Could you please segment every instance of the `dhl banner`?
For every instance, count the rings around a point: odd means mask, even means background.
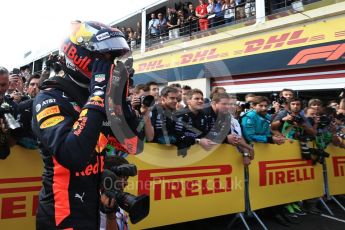
[[[326,152],[330,154],[330,158],[326,158],[327,173],[328,181],[329,192],[331,196],[332,195],[345,194],[345,150],[343,149],[338,148],[334,146],[329,146],[326,150]]]
[[[18,146],[16,146],[11,149],[11,153],[6,160],[0,160],[0,229],[4,230],[11,229],[15,230],[24,229],[29,229],[27,230],[35,229],[35,218],[38,201],[38,194],[42,186],[41,179],[43,168],[41,156],[37,150],[29,150]]]
[[[313,165],[311,161],[303,160],[301,158],[300,147],[299,143],[296,141],[292,143],[286,143],[280,146],[276,145],[260,144],[255,144],[255,161],[250,165],[249,176],[249,189],[250,205],[252,210],[255,210],[263,208],[317,197],[321,197],[323,194],[323,182],[322,165],[319,164]],[[344,187],[345,182],[342,182]]]
[[[306,24],[282,28],[267,32],[259,33],[243,37],[231,38],[225,41],[208,44],[203,44],[196,48],[190,48],[183,44],[176,45],[176,51],[152,57],[148,57],[137,55],[134,57],[135,81],[142,81],[141,77],[161,78],[167,80],[184,80],[199,77],[218,77],[272,70],[284,69],[340,63],[345,61],[341,58],[345,52],[345,30],[342,25],[344,25],[345,16],[338,16],[329,19],[310,22]],[[204,64],[214,65],[212,76],[208,76],[204,68],[211,68]],[[204,70],[206,76],[199,76],[200,70]],[[213,37],[218,34],[209,36],[211,42]],[[274,58],[275,62],[266,62]],[[224,68],[230,69],[224,72]]]
[[[135,194],[146,194],[150,195],[150,215],[142,221],[133,226],[132,229],[140,229],[178,223],[233,213],[243,212],[245,210],[244,189],[244,175],[243,170],[242,157],[235,148],[229,145],[221,145],[211,154],[201,149],[200,146],[192,146],[185,158],[178,156],[176,147],[168,147],[156,144],[146,144],[144,153],[137,156],[129,156],[128,160],[137,165],[138,170],[138,176],[129,180],[129,187],[128,191]],[[131,189],[131,184],[138,185]]]

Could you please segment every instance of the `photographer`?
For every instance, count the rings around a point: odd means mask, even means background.
[[[131,101],[131,106],[132,110],[135,115],[136,116],[132,118],[136,120],[137,120],[138,126],[137,130],[143,131],[142,130],[144,129],[145,136],[147,141],[149,142],[153,140],[154,136],[154,130],[151,122],[150,115],[150,110],[152,105],[153,107],[154,103],[154,97],[150,95],[149,94],[149,89],[148,85],[140,84],[135,87],[133,91],[133,95]]]
[[[300,99],[296,98],[290,98],[287,103],[288,107],[288,110],[282,109],[275,117],[271,125],[272,131],[285,136],[286,138],[298,140],[304,135],[304,133],[311,135],[316,135],[316,131],[307,121],[305,117],[301,115],[302,107],[302,103]]]
[[[100,196],[99,192],[100,176],[103,169],[104,155],[108,149],[107,143],[114,136],[109,127],[104,125],[107,121],[105,103],[106,87],[110,78],[115,74],[117,78],[128,78],[112,70],[125,65],[118,60],[114,67],[114,59],[122,56],[130,51],[123,34],[118,30],[98,22],[88,22],[74,21],[71,26],[72,32],[60,47],[65,58],[60,58],[58,63],[62,67],[63,77],[57,76],[50,78],[43,83],[41,92],[36,96],[33,105],[33,130],[40,142],[40,147],[44,165],[43,186],[40,194],[36,220],[36,229],[99,229],[99,204]],[[106,31],[110,36],[99,41],[97,37],[105,33]],[[92,48],[89,43],[79,42],[92,40]],[[83,57],[83,63],[81,67],[81,59],[76,57]],[[113,204],[106,204],[110,209]]]
[[[158,103],[160,99],[159,96],[159,87],[157,83],[153,81],[151,81],[145,84],[149,87],[149,95],[153,96],[155,100],[155,103]]]
[[[0,67],[0,101],[1,109],[0,107],[1,112],[0,123],[0,159],[6,159],[10,153],[10,146],[14,145],[15,144],[15,140],[13,137],[13,131],[12,134],[10,128],[11,123],[15,122],[14,118],[13,117],[16,117],[17,105],[11,100],[7,97],[5,95],[9,87],[9,73],[7,69],[3,67]],[[10,114],[13,118],[10,120],[6,119],[9,117],[5,114]]]
[[[117,206],[115,199],[112,199],[103,194],[101,197],[101,204],[107,204],[112,202],[112,207],[118,207],[114,211],[107,214],[101,211],[100,212],[100,230],[129,230],[128,217],[124,210]],[[109,170],[113,167],[124,165],[129,163],[125,158],[117,156],[110,156],[105,158],[104,170],[105,169]],[[128,184],[128,176],[118,176],[114,184],[117,190],[123,191]]]
[[[251,143],[252,142],[268,143],[281,144],[285,143],[285,137],[278,135],[272,135],[270,128],[271,116],[267,113],[269,101],[266,97],[260,96],[256,96],[252,102],[253,110],[248,112],[242,117],[241,121],[243,134],[247,142]]]

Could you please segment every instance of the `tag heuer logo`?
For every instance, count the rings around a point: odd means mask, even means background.
[[[101,82],[105,81],[105,74],[97,74],[99,75],[95,75],[95,81],[100,83]]]

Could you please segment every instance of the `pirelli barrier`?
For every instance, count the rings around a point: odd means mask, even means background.
[[[146,144],[144,152],[136,156],[127,156],[130,162],[136,164],[139,170],[136,177],[130,178],[127,191],[134,194],[145,193],[150,195],[150,213],[148,217],[136,225],[132,225],[130,229],[140,229],[160,226],[234,213],[244,212],[246,202],[250,202],[251,211],[271,206],[322,196],[324,192],[324,181],[321,165],[312,165],[310,161],[301,160],[298,142],[284,144],[283,146],[260,144],[255,145],[255,159],[249,167],[249,200],[245,201],[244,174],[244,169],[241,156],[234,147],[227,145],[221,145],[212,153],[203,151],[199,146],[194,146],[188,151],[188,155],[184,158],[177,156],[176,148],[153,144]],[[0,229],[35,229],[35,214],[38,202],[38,194],[41,187],[42,161],[38,152],[29,150],[17,146],[11,149],[11,154],[6,160],[0,161]],[[328,174],[327,172],[328,185],[331,195],[345,194],[345,150],[332,146],[326,150],[332,155],[327,160]]]
[[[321,164],[312,165],[312,161],[301,160],[300,148],[299,143],[296,141],[292,143],[286,143],[282,145],[255,144],[255,159],[250,166],[249,171],[249,193],[251,210],[255,210],[263,208],[296,201],[318,197],[322,196],[324,192],[323,190],[324,186],[322,167]],[[345,157],[345,152],[343,149],[342,152]],[[345,186],[345,180],[342,185]]]
[[[345,150],[340,150],[340,149],[333,146],[329,146],[326,150],[326,152],[330,153],[330,157],[326,159],[327,173],[329,195],[334,195],[345,194]]]

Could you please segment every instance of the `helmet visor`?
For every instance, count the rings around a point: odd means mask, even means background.
[[[111,37],[102,41],[99,41],[92,44],[94,48],[94,52],[95,51],[102,53],[109,53],[107,52],[114,53],[112,52],[118,53],[118,56],[122,56],[127,53],[130,49],[126,41],[123,37],[117,36],[119,37]]]

